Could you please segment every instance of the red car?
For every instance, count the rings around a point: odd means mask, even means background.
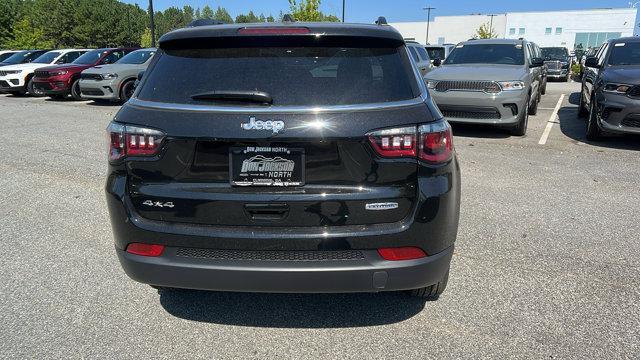
[[[80,76],[82,71],[94,66],[114,63],[128,53],[138,48],[103,48],[90,51],[84,54],[71,63],[40,68],[36,70],[33,83],[34,89],[42,91],[46,95],[52,98],[61,99],[70,95],[76,100],[80,100],[81,96],[79,84]]]

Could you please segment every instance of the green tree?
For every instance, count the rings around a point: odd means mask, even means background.
[[[215,13],[213,19],[221,21],[225,23],[229,23],[229,24],[234,22],[231,16],[225,8],[218,6]]]
[[[30,2],[19,0],[2,0],[0,3],[0,46],[7,48],[6,43],[14,38],[14,27],[19,20],[27,13],[26,9],[30,4]]]
[[[140,46],[144,48],[151,47],[151,31],[149,28],[145,28],[144,31],[141,36],[140,41]]]
[[[491,29],[489,24],[482,24],[477,30],[475,36],[474,34],[473,38],[480,39],[487,39],[496,38],[498,37],[497,33],[496,33],[492,27]]]
[[[291,14],[296,21],[325,21],[336,22],[340,21],[337,16],[333,15],[328,15],[324,14],[319,10],[321,2],[321,0],[289,0],[290,10]]]
[[[200,19],[202,18],[201,11],[198,7],[195,11],[194,18],[195,19]]]
[[[320,4],[320,0],[289,0],[290,10],[291,14],[296,21],[320,21],[320,12],[319,8]]]
[[[194,9],[190,6],[186,4],[183,8],[183,23],[185,27],[187,25],[195,19]]]
[[[242,14],[241,14],[237,16],[235,22],[238,23],[254,23],[261,22],[259,18],[251,11],[246,15]]]
[[[53,47],[53,43],[50,41],[45,39],[43,30],[39,28],[34,28],[31,21],[27,16],[14,24],[13,31],[13,38],[7,41],[4,45],[8,48],[17,49],[30,49],[39,48],[44,49]]]
[[[209,5],[205,5],[202,10],[201,15],[199,18],[202,19],[214,19],[214,12]]]

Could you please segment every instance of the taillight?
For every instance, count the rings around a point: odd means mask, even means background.
[[[126,247],[126,252],[133,254],[142,256],[155,257],[162,255],[165,247],[164,245],[151,244],[137,243],[131,243]]]
[[[238,30],[238,34],[245,35],[288,35],[309,34],[310,32],[308,28],[304,27],[257,27],[253,28],[242,28]]]
[[[109,159],[113,161],[121,159],[127,156],[152,156],[157,154],[164,140],[165,134],[159,130],[146,128],[135,126],[124,125],[112,122],[108,126],[107,131],[109,139]]]
[[[409,260],[423,258],[427,256],[425,252],[421,249],[416,247],[397,247],[395,248],[382,248],[378,249],[379,255],[384,259],[390,261],[396,261]]]
[[[419,158],[424,161],[433,164],[437,164],[449,161],[452,157],[453,153],[453,149],[452,133],[450,125],[445,121],[438,121],[431,123],[422,125],[418,127],[419,139]]]
[[[416,127],[407,127],[377,130],[367,134],[368,139],[376,153],[383,157],[393,158],[410,157],[416,157],[423,161],[432,164],[438,164],[446,162],[450,160],[453,154],[452,130],[446,121],[442,120]]]
[[[417,148],[416,143],[416,127],[408,127],[388,129],[378,130],[367,134],[370,142],[375,151],[380,155],[384,157],[415,157]]]

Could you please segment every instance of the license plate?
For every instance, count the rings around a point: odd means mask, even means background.
[[[229,162],[230,170],[230,181],[232,185],[239,186],[299,186],[304,185],[304,168],[305,160],[304,149],[299,148],[277,147],[259,147],[250,146],[246,147],[232,147],[230,150]]]

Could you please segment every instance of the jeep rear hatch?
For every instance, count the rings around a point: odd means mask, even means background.
[[[356,225],[397,222],[410,215],[416,198],[418,137],[417,124],[432,121],[428,107],[420,101],[417,81],[403,45],[382,38],[375,41],[348,36],[327,38],[302,35],[242,36],[220,47],[219,39],[194,43],[193,39],[175,40],[161,50],[156,62],[149,69],[138,93],[117,121],[142,128],[161,130],[163,142],[150,154],[126,158],[131,202],[143,217],[157,220],[198,224],[295,227]],[[135,146],[149,146],[149,137],[132,136]]]

